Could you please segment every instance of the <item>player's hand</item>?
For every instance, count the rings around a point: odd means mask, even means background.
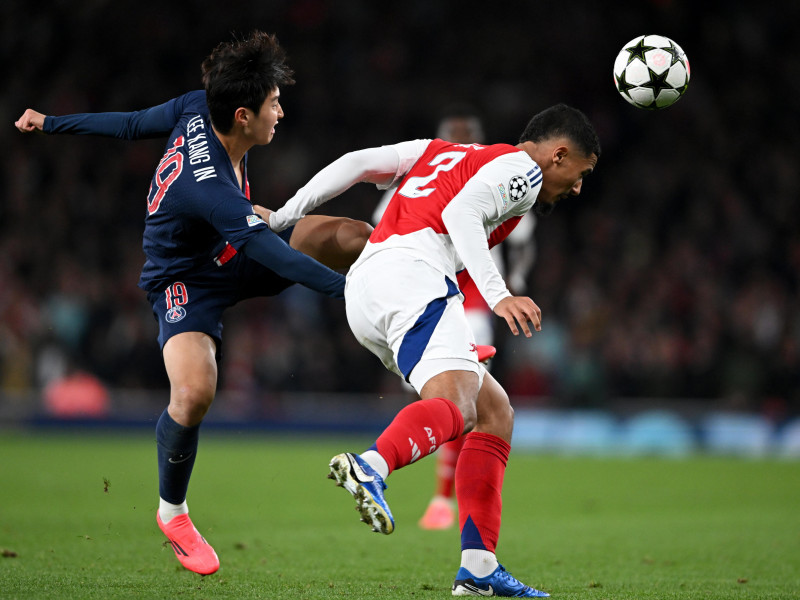
[[[532,336],[530,324],[532,324],[534,330],[541,331],[541,311],[537,305],[529,298],[524,296],[511,296],[503,299],[495,305],[494,310],[495,314],[505,319],[511,331],[514,335],[518,335],[520,327],[527,338]]]
[[[41,131],[43,128],[45,115],[29,108],[23,114],[15,123],[15,125],[19,131],[24,132]]]
[[[272,211],[262,206],[258,205],[253,205],[254,212],[258,215],[269,225],[269,218],[272,212]]]

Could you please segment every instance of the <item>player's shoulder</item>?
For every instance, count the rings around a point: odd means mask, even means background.
[[[517,146],[505,143],[499,143],[490,145],[485,147],[487,151],[486,154],[493,159],[497,159],[503,163],[517,165],[532,165],[536,164],[527,152]]]
[[[407,158],[411,159],[415,159],[426,153],[430,146],[432,140],[428,139],[415,139],[392,144],[390,145],[398,154],[402,160]]]
[[[195,90],[172,99],[170,102],[176,120],[190,118],[199,115],[208,120],[209,115],[209,111],[206,99],[206,94],[204,90]]]
[[[486,154],[486,160],[483,165],[476,173],[474,178],[488,185],[496,196],[504,211],[526,209],[535,201],[542,178],[541,168],[526,152],[515,146],[506,144],[487,146],[490,153]]]
[[[523,176],[528,182],[531,187],[535,186],[541,181],[542,173],[541,168],[528,153],[518,147],[505,144],[500,144],[496,155],[491,161],[493,168],[500,172]]]
[[[202,108],[207,110],[206,92],[203,90],[194,90],[184,94],[178,98],[182,102],[185,107]]]

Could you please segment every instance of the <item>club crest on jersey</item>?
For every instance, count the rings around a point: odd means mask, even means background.
[[[521,176],[513,176],[508,185],[510,198],[512,202],[516,202],[522,199],[526,194],[529,189],[529,185],[526,179]]]
[[[170,323],[175,323],[183,319],[187,314],[185,309],[181,306],[175,306],[167,310],[165,314],[165,320]]]
[[[251,214],[253,215],[247,215],[246,220],[247,218],[247,221],[248,227],[252,227],[260,223],[264,223],[260,216],[256,214]]]

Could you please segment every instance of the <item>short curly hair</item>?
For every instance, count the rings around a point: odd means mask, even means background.
[[[585,156],[595,155],[599,157],[601,152],[599,138],[593,126],[585,114],[579,110],[562,103],[548,108],[533,116],[520,136],[519,142],[531,141],[537,142],[558,137],[566,137],[574,142]]]

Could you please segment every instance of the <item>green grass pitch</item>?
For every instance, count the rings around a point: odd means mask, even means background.
[[[365,449],[367,438],[297,437],[268,434],[204,434],[188,499],[194,522],[219,553],[222,565],[219,573],[204,578],[181,569],[155,523],[157,492],[154,435],[150,432],[77,433],[0,433],[0,598],[50,599],[139,598],[214,599],[447,598],[459,561],[458,532],[423,532],[415,525],[432,491],[434,461],[430,458],[390,476],[388,495],[398,526],[391,536],[374,535],[358,518],[352,498],[326,478],[328,458],[339,451]],[[551,593],[554,599],[800,599],[800,462],[702,457],[687,459],[561,457],[512,453],[505,481],[503,527],[497,554],[508,569],[522,581]]]

